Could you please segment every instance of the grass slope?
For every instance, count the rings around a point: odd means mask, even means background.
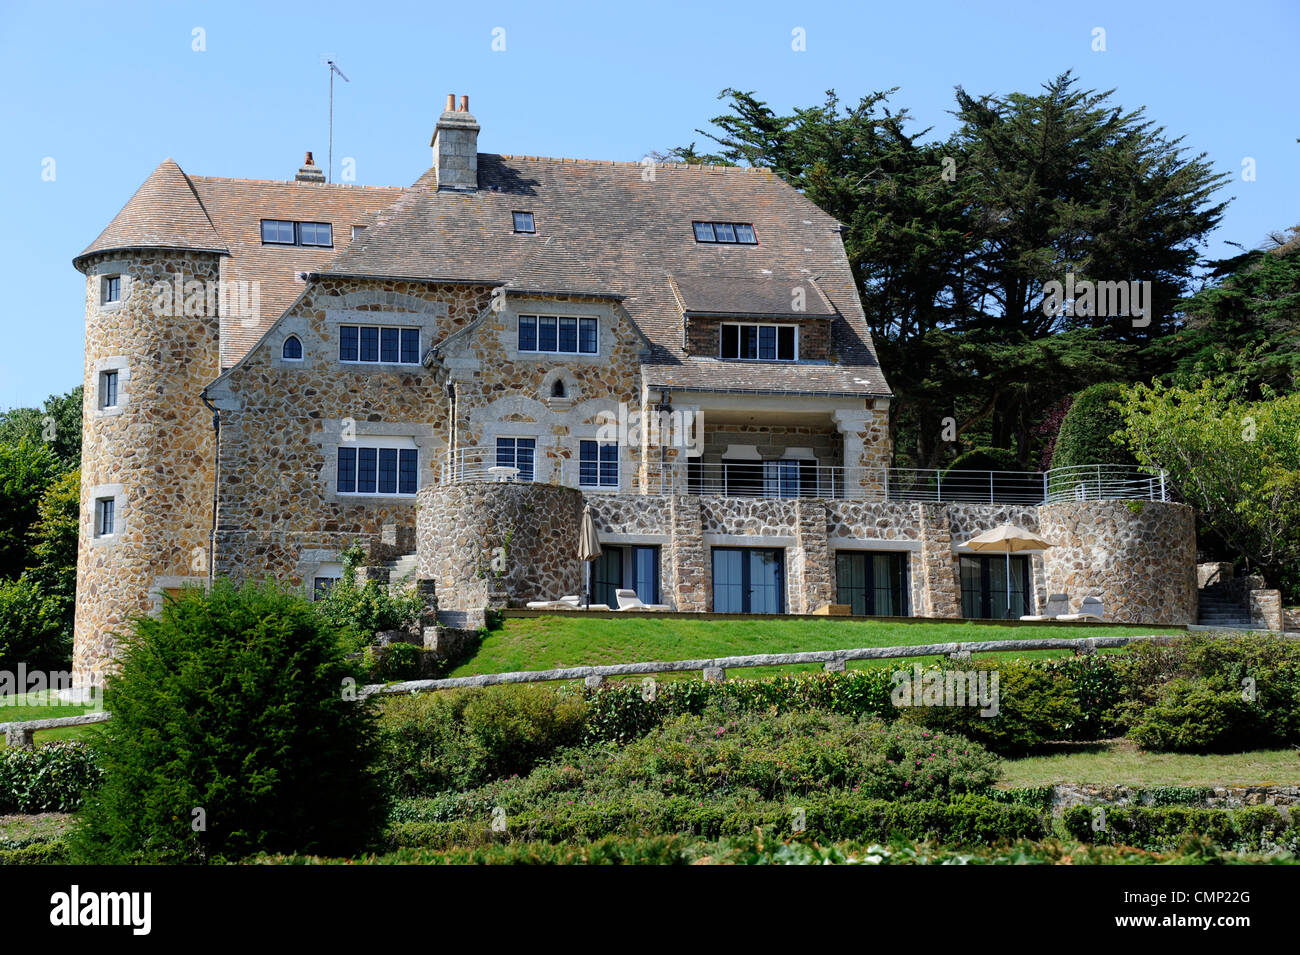
[[[1127,741],[1118,740],[1099,744],[1081,744],[1059,753],[1005,761],[1000,786],[1009,788],[1054,785],[1062,783],[1143,786],[1215,786],[1295,785],[1300,782],[1300,749],[1265,750],[1231,754],[1191,754],[1161,753],[1142,750]]]
[[[693,619],[689,616],[665,617],[587,617],[576,613],[551,616],[506,618],[501,629],[489,633],[476,655],[453,671],[452,676],[660,660],[677,660],[753,654],[1034,638],[1069,638],[1183,632],[1177,628],[1093,625],[1087,626],[1006,626],[967,622],[912,622],[851,619]],[[776,668],[744,669],[745,677],[765,676]],[[818,664],[781,670],[820,669]]]

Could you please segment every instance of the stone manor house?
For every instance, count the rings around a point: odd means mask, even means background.
[[[74,264],[86,277],[85,401],[75,678],[92,680],[112,658],[116,632],[179,587],[271,575],[318,594],[342,574],[341,551],[359,539],[375,560],[399,560],[448,611],[572,595],[586,588],[576,540],[584,506],[591,506],[604,552],[592,566],[594,601],[613,605],[618,587],[680,612],[812,613],[840,603],[856,614],[984,617],[1036,612],[1050,592],[1101,596],[1112,620],[1188,624],[1197,601],[1192,515],[1146,476],[1114,490],[1099,476],[1055,494],[1051,476],[930,475],[890,470],[890,387],[877,359],[837,222],[768,170],[482,154],[466,98],[449,98],[432,134],[432,167],[406,189],[328,183],[309,155],[292,182],[200,177],[165,159]],[[1041,534],[1052,546],[1011,560],[966,549],[967,538],[1008,520]]]

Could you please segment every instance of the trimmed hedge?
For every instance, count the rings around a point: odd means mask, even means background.
[[[392,826],[387,839],[392,848],[443,848],[521,840],[555,843],[576,840],[593,840],[612,835],[637,836],[683,834],[709,838],[750,834],[757,827],[778,838],[793,835],[797,809],[802,809],[803,838],[870,841],[929,841],[941,844],[983,844],[1043,837],[1049,833],[1044,817],[1028,806],[1001,803],[972,794],[952,800],[897,801],[864,798],[848,792],[813,796],[787,802],[753,801],[738,798],[704,801],[678,796],[663,797],[645,794],[594,804],[553,806],[508,816],[506,833],[493,832],[491,816],[451,822],[406,822]]]
[[[1131,465],[1137,463],[1127,449],[1110,441],[1111,436],[1125,427],[1120,410],[1111,407],[1111,402],[1121,400],[1124,385],[1112,382],[1092,385],[1078,392],[1063,420],[1056,440],[1051,464],[1052,468],[1102,464]]]
[[[0,813],[70,812],[80,808],[85,797],[103,781],[103,773],[97,764],[93,752],[85,743],[65,740],[48,743],[31,750],[13,748],[0,751]]]
[[[1096,807],[1078,806],[1064,810],[1061,826],[1069,836],[1084,842],[1112,845],[1125,845],[1153,851],[1169,851],[1195,840],[1207,841],[1217,847],[1235,851],[1270,851],[1278,849],[1294,852],[1300,845],[1300,828],[1273,806],[1255,806],[1236,809],[1203,809],[1180,806],[1143,807],[1104,807],[1104,828],[1095,829]]]

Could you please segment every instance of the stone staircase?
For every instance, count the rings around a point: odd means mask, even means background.
[[[1251,629],[1251,614],[1227,583],[1211,583],[1198,590],[1198,625],[1218,629]]]
[[[402,585],[404,580],[407,587],[414,585],[416,578],[415,573],[417,562],[417,554],[408,554],[392,560],[384,561],[382,566],[389,568],[389,578],[390,586]]]

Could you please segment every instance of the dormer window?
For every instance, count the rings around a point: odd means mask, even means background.
[[[723,323],[720,330],[720,346],[719,357],[724,359],[766,361],[796,361],[798,357],[797,326],[789,325]]]
[[[529,212],[514,211],[513,218],[514,232],[518,234],[534,234],[536,230],[533,213]]]
[[[278,220],[262,219],[261,224],[261,235],[263,244],[292,245],[311,247],[332,247],[332,224],[327,222],[297,222],[289,220]]]
[[[743,223],[694,221],[693,226],[696,241],[701,243],[720,244],[758,244],[753,224]]]

